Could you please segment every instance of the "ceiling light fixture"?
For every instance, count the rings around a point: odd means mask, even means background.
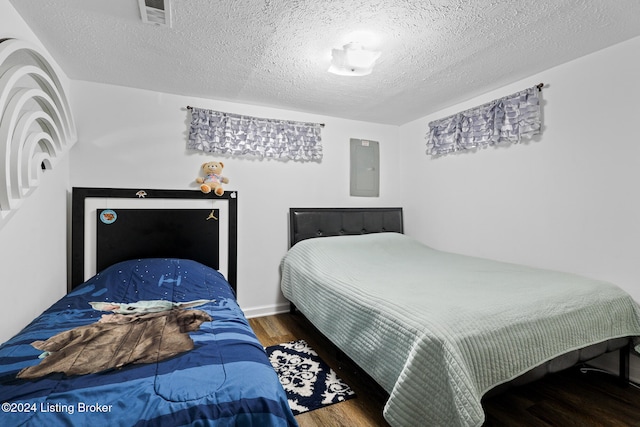
[[[343,49],[332,49],[332,58],[331,65],[328,71],[336,75],[351,76],[364,76],[371,73],[376,61],[380,56],[382,52],[367,50],[361,44],[354,41],[343,46]]]

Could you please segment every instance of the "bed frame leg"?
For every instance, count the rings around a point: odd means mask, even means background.
[[[295,314],[297,311],[297,309],[294,303],[290,302],[290,314]]]
[[[629,366],[630,362],[630,350],[631,346],[629,342],[628,344],[619,349],[619,379],[621,386],[629,386],[629,380],[630,370]]]

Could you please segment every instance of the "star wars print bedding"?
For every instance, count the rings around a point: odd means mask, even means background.
[[[0,347],[0,424],[5,425],[63,425],[184,426],[191,425],[240,426],[297,426],[276,374],[237,303],[231,287],[219,272],[194,261],[175,259],[143,259],[122,262],[105,269],[53,305],[18,334]]]

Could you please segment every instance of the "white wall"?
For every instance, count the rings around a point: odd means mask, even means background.
[[[249,317],[289,309],[279,290],[279,263],[288,246],[288,211],[289,207],[344,206],[401,206],[399,169],[400,149],[396,126],[381,125],[247,105],[180,96],[74,80],[72,84],[72,104],[78,128],[78,142],[71,151],[71,182],[72,186],[186,189],[198,189],[194,181],[203,162],[216,159],[225,163],[223,174],[231,179],[224,189],[239,191],[238,296],[240,305]],[[322,132],[324,157],[321,163],[307,163],[227,158],[186,150],[190,114],[186,109],[186,105],[260,117],[326,123]],[[349,197],[349,141],[350,137],[380,141],[381,185],[379,198]]]
[[[401,164],[406,227],[408,233],[434,247],[445,250],[571,272],[616,283],[640,301],[640,142],[638,137],[640,84],[640,38],[636,38],[515,83],[509,86],[402,126],[399,133],[403,146]],[[544,131],[535,141],[506,148],[488,149],[473,153],[456,154],[434,159],[427,156],[425,135],[430,121],[470,108],[534,85],[544,81],[543,99]]]
[[[623,43],[549,70],[494,92],[402,126],[399,133],[403,142],[402,171],[403,193],[408,232],[436,248],[573,272],[615,282],[640,301],[640,199],[637,194],[640,181],[640,145],[637,137],[640,89],[640,37]],[[426,144],[425,135],[430,121],[483,103],[534,85],[544,81],[543,98],[544,131],[535,141],[503,148],[491,148],[472,153],[456,154],[433,159],[425,154]]]
[[[26,198],[17,210],[0,229],[0,269],[2,273],[0,288],[5,302],[0,313],[0,342],[5,342],[66,292],[67,270],[66,256],[67,240],[67,197],[69,162],[66,157],[58,162],[53,170],[46,171],[40,179],[41,185]],[[16,38],[28,41],[42,47],[42,45],[15,10],[8,0],[0,0],[0,38]],[[60,76],[63,84],[68,85],[67,76]]]

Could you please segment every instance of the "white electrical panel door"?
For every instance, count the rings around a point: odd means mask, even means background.
[[[350,195],[354,196],[375,197],[379,197],[379,143],[375,141],[351,138],[350,141]]]

